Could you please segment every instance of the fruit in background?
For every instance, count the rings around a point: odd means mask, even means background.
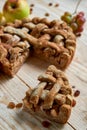
[[[29,6],[26,0],[7,0],[4,5],[3,10],[3,14],[6,19],[7,22],[12,22],[16,19],[22,19],[29,16],[30,11]]]
[[[72,16],[69,12],[65,12],[63,16],[61,18],[62,20],[69,24],[70,22],[71,24]]]
[[[61,19],[67,23],[73,30],[73,31],[77,37],[78,36],[81,35],[82,30],[83,32],[83,27],[86,20],[84,14],[85,13],[81,11],[80,13],[79,11],[79,13],[75,15],[71,15],[69,12],[65,12],[63,16],[61,16]]]
[[[3,17],[3,13],[0,12],[0,25],[4,25],[6,22],[6,20],[4,16]]]

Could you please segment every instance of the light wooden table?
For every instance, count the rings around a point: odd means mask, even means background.
[[[25,95],[26,90],[28,90],[28,86],[35,87],[37,83],[37,76],[46,70],[46,69],[48,65],[42,61],[38,59],[34,58],[29,58],[27,62],[22,66],[20,70],[15,77],[11,79],[6,76],[2,74],[0,74],[0,130],[45,130],[45,129],[41,124],[41,120],[37,119],[37,120],[30,115],[21,111],[22,110],[11,110],[7,108],[7,106],[8,102],[13,101],[16,103],[21,102],[22,99]],[[65,72],[68,77],[71,84],[76,86],[76,89],[80,90],[80,96],[75,100],[77,100],[77,104],[75,108],[73,108],[71,116],[67,124],[63,125],[56,124],[56,123],[51,125],[50,128],[46,129],[47,130],[87,130],[87,23],[86,21],[85,28],[85,29],[82,35],[82,36],[77,39],[77,49],[73,61],[69,67]],[[38,16],[43,17],[46,12],[50,13],[49,19],[61,18],[59,17],[65,12],[63,11],[68,11],[73,12],[78,1],[79,0],[33,0],[29,0],[29,4],[34,3],[35,5],[32,16]],[[85,13],[87,19],[87,0],[82,0],[82,1],[78,9],[78,11],[83,10]],[[50,2],[55,3],[59,2],[59,7],[53,7],[55,6],[49,7],[48,4]],[[0,0],[0,9],[5,1],[6,0]]]

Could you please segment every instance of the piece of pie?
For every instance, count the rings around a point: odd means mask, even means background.
[[[28,56],[29,50],[30,50],[31,55],[33,54],[41,59],[43,59],[49,63],[49,64],[53,64],[57,66],[60,69],[65,70],[71,62],[75,52],[76,46],[76,38],[72,31],[72,30],[66,23],[57,20],[49,21],[45,18],[40,18],[36,17],[32,19],[25,19],[21,21],[22,20],[15,20],[14,23],[8,23],[0,28],[0,66],[1,70],[2,70],[9,75],[13,75],[18,71],[20,67],[24,62]]]
[[[46,119],[52,121],[60,123],[66,123],[70,116],[73,103],[74,99],[72,95],[72,89],[67,78],[63,72],[57,69],[54,65],[50,65],[47,69],[46,73],[39,76],[38,79],[40,81],[36,88],[29,88],[29,89],[26,93],[26,95],[24,99],[23,100],[23,106],[24,110],[34,115],[34,116],[38,116],[46,120]]]

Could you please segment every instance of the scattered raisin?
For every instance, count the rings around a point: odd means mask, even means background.
[[[80,91],[78,90],[77,89],[74,93],[74,97],[78,97],[80,95]]]
[[[58,7],[60,5],[57,3],[53,6]]]
[[[76,102],[74,98],[72,102],[72,106],[73,108],[76,104]]]
[[[72,87],[73,88],[75,88],[74,84]]]
[[[18,103],[17,105],[16,103],[16,108],[21,108],[23,104],[22,103]]]
[[[34,4],[30,4],[30,7],[34,7]]]
[[[14,109],[15,107],[15,103],[13,102],[9,102],[8,106],[7,107],[11,109]]]
[[[80,37],[81,35],[81,33],[78,33],[77,36]]]
[[[46,121],[43,121],[42,123],[43,127],[47,128],[51,125],[50,122]]]
[[[30,10],[30,14],[32,14],[33,9],[31,7]]]
[[[46,15],[48,18],[49,14],[50,13],[45,13],[45,17]]]
[[[52,6],[52,3],[47,4],[50,6]]]

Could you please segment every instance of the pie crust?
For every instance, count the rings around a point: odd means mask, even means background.
[[[35,17],[32,19],[23,19],[22,21],[20,20],[15,20],[14,23],[8,23],[5,25],[0,27],[0,66],[1,70],[2,70],[9,75],[13,75],[12,76],[18,71],[20,67],[24,62],[28,56],[30,50],[30,56],[34,55],[34,56],[38,57],[42,60],[44,60],[50,64],[52,64],[56,65],[59,69],[64,70],[66,69],[71,62],[75,52],[76,46],[76,38],[72,31],[72,30],[65,22],[57,20],[49,21],[48,19],[44,18]],[[10,56],[12,58],[9,59],[8,57]]]
[[[50,65],[47,69],[47,71],[43,74],[38,77],[39,83],[35,88],[29,88],[29,89],[26,93],[26,95],[24,99],[23,100],[23,106],[24,110],[34,115],[34,116],[38,116],[44,119],[45,119],[56,122],[61,123],[66,123],[70,116],[73,102],[72,89],[67,78],[64,73],[60,70],[57,69],[54,65]]]

